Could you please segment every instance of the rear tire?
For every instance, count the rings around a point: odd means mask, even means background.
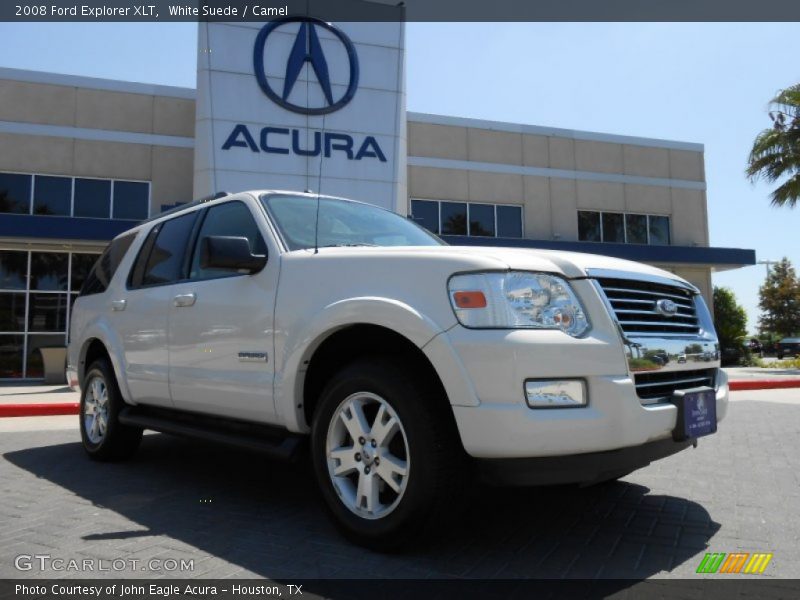
[[[81,388],[82,395],[80,403],[79,422],[83,446],[88,455],[94,460],[109,461],[123,460],[131,457],[136,451],[141,441],[143,429],[120,424],[118,417],[125,404],[120,392],[112,366],[107,359],[97,359],[89,368],[84,378]]]
[[[388,359],[361,359],[342,369],[324,388],[314,415],[311,440],[312,460],[317,481],[329,513],[340,531],[352,542],[379,551],[398,550],[433,534],[456,516],[467,474],[468,461],[460,442],[452,413],[440,387],[415,375],[411,367]]]

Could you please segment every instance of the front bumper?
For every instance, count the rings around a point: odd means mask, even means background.
[[[663,403],[644,406],[637,395],[633,381],[629,375],[586,377],[590,404],[583,408],[530,409],[525,403],[520,389],[517,393],[519,399],[508,402],[483,402],[478,406],[452,406],[464,448],[474,458],[507,459],[568,456],[639,447],[649,443],[664,440],[672,441],[672,432],[676,425],[679,410],[673,404]],[[716,406],[718,422],[722,420],[727,412],[728,398],[727,378],[723,371],[717,370]]]

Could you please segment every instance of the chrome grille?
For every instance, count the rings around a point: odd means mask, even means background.
[[[696,334],[700,331],[693,293],[689,290],[682,287],[644,281],[621,279],[599,278],[598,282],[606,295],[616,318],[623,331],[628,334],[668,334],[677,335]],[[677,313],[673,316],[665,316],[656,310],[656,303],[662,299],[672,300],[677,306]]]
[[[704,369],[700,370],[674,371],[666,372],[638,373],[633,376],[637,393],[640,399],[655,402],[670,397],[674,391],[706,386],[714,388],[716,369]]]

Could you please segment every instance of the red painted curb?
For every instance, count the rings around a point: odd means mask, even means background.
[[[800,379],[787,379],[785,380],[745,380],[729,381],[729,387],[731,391],[753,390],[770,389],[800,388]]]
[[[14,404],[0,404],[0,418],[5,417],[55,416],[58,415],[76,415],[79,411],[79,403],[74,402],[68,403],[48,403]]]

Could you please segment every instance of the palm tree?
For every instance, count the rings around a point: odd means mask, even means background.
[[[762,131],[756,138],[750,153],[746,173],[752,182],[762,178],[770,183],[785,179],[770,195],[773,205],[794,207],[800,199],[800,83],[779,92],[771,101],[770,106],[774,109],[768,112],[774,126]]]

